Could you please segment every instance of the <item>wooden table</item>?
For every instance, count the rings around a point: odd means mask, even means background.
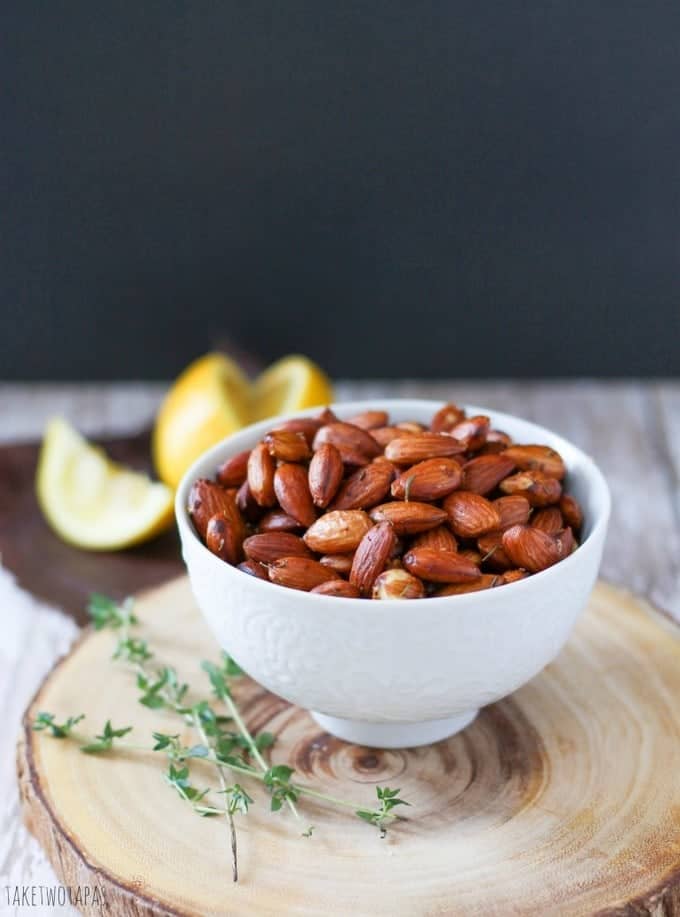
[[[612,489],[613,511],[602,577],[642,594],[680,620],[680,383],[590,382],[390,382],[341,382],[337,386],[338,399],[405,396],[455,400],[519,414],[555,429],[589,452],[602,468]],[[57,412],[71,419],[84,433],[101,435],[136,431],[149,425],[164,388],[158,384],[51,385],[0,385],[0,442],[37,439],[47,418]],[[53,659],[67,648],[76,631],[73,621],[18,589],[6,572],[0,570],[0,597],[3,607],[3,635],[0,645],[0,705],[4,712],[8,736],[17,727],[23,708]],[[0,759],[0,894],[3,913],[21,913],[8,902],[5,887],[54,885],[55,879],[38,846],[19,823],[11,741],[3,741]],[[68,909],[44,906],[37,912],[47,915],[68,913]]]

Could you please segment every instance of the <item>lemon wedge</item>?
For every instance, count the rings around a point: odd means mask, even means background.
[[[63,419],[54,417],[48,424],[41,449],[36,476],[36,486],[38,501],[49,524],[61,538],[81,548],[104,551],[124,548],[150,538],[169,527],[173,514],[173,493],[165,484],[152,482],[146,475],[128,469],[111,461],[101,449],[92,445]]]
[[[161,480],[172,487],[176,487],[187,468],[208,448],[250,422],[251,408],[250,384],[236,363],[220,353],[210,353],[191,363],[177,379],[168,392],[158,413],[153,433],[152,448],[155,466]]]
[[[329,379],[319,367],[305,356],[291,355],[280,360],[273,364],[256,379],[253,386],[253,421],[310,407],[328,405],[333,399],[333,390]]]

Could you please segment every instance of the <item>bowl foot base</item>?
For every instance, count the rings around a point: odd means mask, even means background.
[[[312,717],[325,731],[348,742],[376,748],[405,748],[426,745],[448,738],[467,727],[475,718],[479,711],[475,709],[447,718],[416,723],[378,723],[344,719],[310,711]]]

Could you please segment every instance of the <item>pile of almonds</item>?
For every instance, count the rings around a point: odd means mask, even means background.
[[[254,448],[231,457],[217,470],[216,481],[197,479],[190,492],[189,511],[198,534],[214,554],[248,574],[295,589],[339,597],[386,599],[418,598],[466,593],[508,584],[553,565],[574,551],[583,520],[579,503],[562,489],[566,468],[560,455],[547,445],[515,445],[507,434],[491,428],[488,416],[470,416],[451,403],[436,412],[429,427],[413,422],[391,424],[386,411],[373,410],[341,422],[329,408],[316,417],[294,419],[279,423]]]

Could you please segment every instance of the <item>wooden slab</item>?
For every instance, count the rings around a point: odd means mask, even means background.
[[[0,446],[0,554],[3,566],[12,571],[21,585],[32,593],[61,608],[83,624],[87,599],[91,592],[98,591],[121,598],[130,593],[165,582],[181,573],[183,569],[177,533],[174,529],[146,544],[121,552],[86,552],[68,545],[55,536],[45,522],[35,497],[34,484],[39,445],[35,443]],[[150,471],[149,433],[145,432],[135,436],[99,441],[113,458],[140,470]]]
[[[198,818],[161,779],[163,761],[151,752],[122,751],[106,759],[81,754],[74,745],[30,731],[35,711],[48,710],[62,716],[83,712],[93,733],[110,717],[115,725],[134,724],[131,740],[146,745],[153,729],[177,732],[174,718],[138,705],[131,674],[110,662],[113,637],[108,633],[88,634],[45,680],[26,715],[18,759],[24,814],[64,884],[104,886],[109,914],[278,915],[510,915],[675,915],[680,911],[680,643],[674,630],[629,594],[599,583],[588,608],[559,659],[512,697],[487,708],[463,734],[425,749],[384,752],[348,745],[321,732],[308,715],[248,681],[238,690],[251,729],[276,733],[273,761],[294,764],[299,778],[333,794],[370,804],[376,783],[399,787],[412,804],[406,821],[391,830],[385,840],[357,818],[305,802],[300,824],[288,812],[271,814],[259,784],[253,790],[256,801],[249,815],[238,819],[241,881],[232,884],[227,833],[222,820]],[[143,595],[137,606],[143,633],[197,690],[203,690],[198,661],[218,651],[196,609],[185,578]],[[195,762],[196,782],[211,780],[209,766]],[[299,836],[309,821],[316,826],[312,839]]]

